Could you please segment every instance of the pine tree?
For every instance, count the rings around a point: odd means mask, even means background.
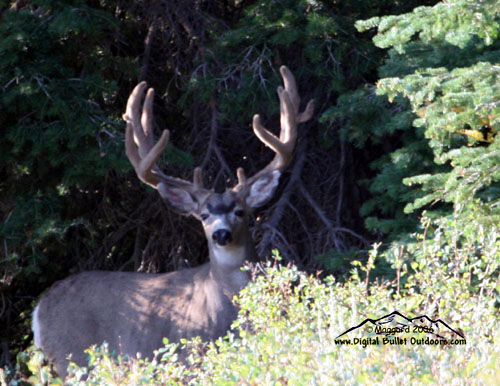
[[[406,197],[405,213],[410,213],[423,208],[438,215],[453,212],[463,228],[498,224],[500,219],[500,138],[496,135],[500,127],[500,63],[500,41],[498,37],[500,5],[497,1],[482,1],[461,0],[452,2],[444,1],[432,7],[419,7],[408,13],[396,16],[377,17],[356,23],[359,31],[377,27],[378,31],[373,40],[380,48],[390,48],[386,62],[379,70],[383,78],[377,82],[377,94],[386,96],[391,103],[402,97],[407,100],[415,118],[413,122],[417,132],[421,131],[432,151],[434,166],[423,174],[418,167],[409,171],[403,181],[415,194]],[[407,145],[391,155],[398,164],[397,154],[402,152],[410,154],[414,151]],[[382,179],[380,174],[371,185],[373,190]],[[394,115],[407,117],[407,109]]]

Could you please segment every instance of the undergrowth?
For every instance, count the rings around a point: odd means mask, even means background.
[[[291,385],[326,384],[495,384],[500,380],[500,329],[497,298],[499,291],[500,239],[495,228],[477,230],[469,235],[457,230],[453,219],[434,221],[424,219],[422,232],[415,236],[414,242],[394,243],[384,249],[374,246],[367,264],[354,263],[348,280],[342,283],[331,277],[321,280],[290,267],[267,263],[263,273],[242,291],[236,300],[240,306],[240,312],[231,332],[215,342],[203,343],[199,340],[183,341],[179,344],[168,343],[152,359],[130,358],[110,353],[105,345],[89,349],[89,367],[82,368],[72,365],[67,385],[231,384],[287,384]],[[422,333],[376,334],[370,322],[340,337],[342,333],[368,318],[378,319],[394,311],[411,318],[421,315],[444,321],[451,329],[435,324],[426,324],[434,329],[434,334]],[[19,357],[17,372],[0,371],[0,384],[63,384],[53,374],[39,351],[31,348]],[[391,263],[396,278],[392,281],[366,280],[366,275],[378,260]],[[177,351],[179,345],[190,353],[186,361],[179,361]],[[436,344],[438,335],[457,344]],[[392,328],[402,318],[398,317],[385,325]],[[406,343],[395,344],[395,337],[407,338]],[[378,336],[378,345],[369,343]],[[346,338],[357,344],[346,345]],[[424,322],[416,320],[411,326]]]

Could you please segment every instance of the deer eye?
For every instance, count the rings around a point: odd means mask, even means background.
[[[243,210],[239,209],[240,210],[236,210],[234,214],[239,217],[243,217],[245,213],[244,212]]]
[[[209,216],[209,214],[205,213],[204,213],[200,215],[201,218],[204,222]]]

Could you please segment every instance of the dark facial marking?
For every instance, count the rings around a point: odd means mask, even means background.
[[[214,206],[209,203],[207,204],[207,208],[210,213],[213,214],[217,215],[230,213],[234,208],[236,204],[234,200],[231,204],[227,205],[223,204],[224,203],[219,203]]]

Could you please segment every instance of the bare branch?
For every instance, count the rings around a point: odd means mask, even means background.
[[[291,172],[290,178],[283,191],[277,203],[272,207],[272,214],[267,221],[267,226],[276,229],[284,214],[285,209],[289,203],[292,194],[296,188],[306,159],[306,151],[305,153],[306,144],[303,140],[299,145],[297,151],[297,161],[294,165]],[[268,250],[273,241],[273,234],[266,232],[258,244],[258,252],[262,255]]]
[[[147,34],[144,43],[145,47],[142,60],[141,71],[139,77],[139,81],[141,82],[145,80],[148,72],[150,60],[151,50],[152,45],[154,36],[156,31],[157,21],[155,18],[149,25]]]
[[[353,231],[347,228],[338,226],[333,226],[332,222],[325,214],[313,198],[305,188],[301,182],[299,185],[299,190],[300,192],[309,204],[314,210],[320,219],[331,232],[340,232],[347,233],[364,243],[362,244],[369,245],[370,243],[364,237]]]

